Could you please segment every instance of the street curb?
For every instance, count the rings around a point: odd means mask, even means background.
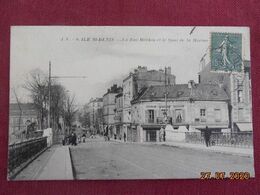
[[[251,154],[237,153],[225,151],[218,151],[206,149],[188,147],[184,146],[176,145],[160,144],[156,144],[154,145],[158,145],[170,147],[174,147],[185,148],[195,150],[209,152],[222,153],[220,154],[232,155],[237,156],[248,157],[253,158],[253,156],[255,155]]]
[[[72,160],[71,150],[69,146],[68,148],[69,152],[70,162],[72,174],[72,179],[75,180],[76,180],[76,172],[75,167]]]
[[[7,179],[10,180],[14,180],[16,176],[30,164],[36,159],[44,152],[51,147],[47,147],[45,148],[41,151],[29,159],[24,163],[17,168],[16,169],[13,174],[9,175],[7,173]]]

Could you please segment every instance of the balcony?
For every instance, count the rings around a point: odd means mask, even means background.
[[[114,116],[115,123],[116,122],[122,122],[122,120],[121,116]]]
[[[147,123],[152,124],[165,124],[166,120],[165,122],[165,117],[157,117],[154,119],[149,119],[148,117]],[[167,124],[172,124],[172,117],[167,117]]]
[[[203,123],[207,122],[206,118],[196,118],[194,119],[195,123]]]

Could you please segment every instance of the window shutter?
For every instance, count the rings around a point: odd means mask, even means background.
[[[157,118],[157,110],[154,110],[154,121],[156,124]]]
[[[145,123],[148,123],[149,115],[149,111],[147,110],[145,110]]]

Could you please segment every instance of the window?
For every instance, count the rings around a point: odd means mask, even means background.
[[[206,117],[206,109],[200,109],[200,116],[204,117],[205,115]]]
[[[238,111],[238,119],[240,122],[244,120],[244,116],[243,113],[244,112],[243,108],[239,108]]]
[[[239,80],[237,80],[237,87],[239,88],[243,86],[243,81]]]
[[[183,118],[184,112],[182,109],[177,109],[176,108],[175,113],[176,118],[175,119],[176,123],[182,123],[183,122]]]
[[[154,110],[148,110],[148,123],[153,123],[154,121]]]
[[[243,93],[242,95],[242,90],[238,90],[237,92],[238,102],[243,102],[243,96],[242,98]]]
[[[218,95],[217,89],[216,91],[215,89],[211,91],[212,96],[213,95],[216,96]]]
[[[146,141],[149,142],[156,142],[156,130],[146,130]]]
[[[221,114],[220,109],[215,109],[215,120],[216,122],[220,122],[221,120]]]

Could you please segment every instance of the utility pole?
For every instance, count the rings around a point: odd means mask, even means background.
[[[48,128],[51,128],[51,61],[49,61],[49,81],[48,86],[49,84],[48,89],[48,95],[49,101],[49,105],[48,109],[49,107],[48,112]]]
[[[92,103],[93,111],[93,130],[92,134],[94,134],[94,130],[95,122],[94,113],[95,115],[94,110],[94,99]]]
[[[86,78],[86,76],[52,76],[51,71],[51,61],[49,61],[49,75],[48,90],[49,103],[48,116],[48,128],[51,128],[51,79],[54,78],[67,78],[71,79],[72,77],[72,79],[77,78]]]
[[[167,78],[166,66],[165,68],[165,119],[166,117],[165,121],[165,125],[167,125],[167,85],[166,87],[167,83],[166,85],[167,80],[166,76]]]

